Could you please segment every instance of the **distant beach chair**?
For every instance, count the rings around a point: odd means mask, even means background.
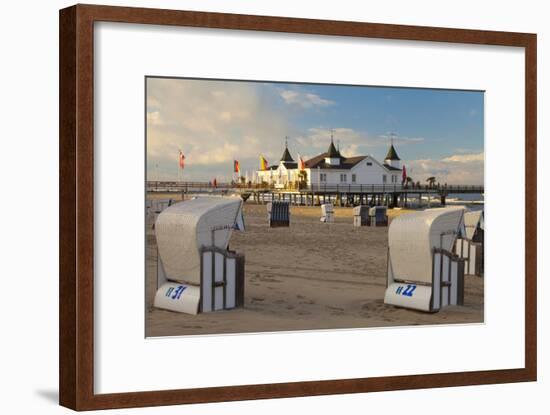
[[[465,263],[465,275],[484,276],[484,217],[483,210],[477,211],[469,211],[464,214],[464,231],[462,236],[455,241],[454,251],[459,257],[464,259]]]
[[[369,217],[367,222],[369,226],[388,226],[387,206],[374,206],[369,209]]]
[[[146,200],[146,214],[148,221],[148,223],[152,222],[152,228],[155,229],[155,222],[159,214],[165,209],[170,206],[174,203],[173,199],[154,199],[150,200]]]
[[[154,212],[154,213],[159,214],[165,209],[173,204],[173,199],[156,199],[152,201],[152,205]]]
[[[354,224],[355,227],[367,226],[369,223],[369,207],[367,206],[361,205],[353,208]]]
[[[229,241],[234,229],[244,229],[238,224],[242,211],[242,202],[241,198],[202,197],[177,203],[163,210],[156,220],[155,232],[157,241],[157,290],[154,300],[155,307],[172,311],[193,314],[235,308],[244,305],[244,255],[228,250]]]
[[[290,207],[288,202],[280,201],[272,201],[267,204],[268,223],[270,227],[288,227],[290,224]]]
[[[464,260],[451,251],[461,231],[464,212],[463,208],[450,207],[431,209],[399,216],[392,221],[388,231],[388,254],[387,287],[383,301],[387,304],[429,312],[436,312],[447,305],[463,305],[464,297]]]
[[[320,221],[324,223],[333,223],[334,221],[334,208],[332,204],[330,203],[326,203],[328,204],[322,204],[321,207],[322,217],[321,215]]]

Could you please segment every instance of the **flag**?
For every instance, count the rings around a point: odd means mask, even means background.
[[[268,161],[262,156],[260,156],[260,170],[264,171],[268,169]]]
[[[178,159],[179,167],[180,169],[184,169],[184,165],[185,157],[181,150],[180,149]]]
[[[403,165],[402,174],[402,183],[406,183],[405,182],[407,178],[407,174],[405,165]]]
[[[305,170],[305,163],[303,159],[299,154],[298,157],[298,167],[301,171]]]
[[[234,172],[236,173],[240,173],[240,165],[238,160],[234,160]]]

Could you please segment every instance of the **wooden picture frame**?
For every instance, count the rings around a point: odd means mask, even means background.
[[[536,129],[537,96],[536,91],[537,39],[535,34],[409,26],[200,12],[85,5],[78,5],[60,10],[60,200],[60,289],[59,314],[60,404],[76,410],[86,410],[289,397],[500,383],[534,381],[537,377],[537,306],[536,302],[537,230],[536,204],[537,200]],[[94,208],[93,197],[94,181],[93,44],[94,22],[112,22],[295,33],[487,45],[515,46],[525,49],[525,176],[526,180],[525,255],[525,367],[516,369],[331,380],[190,389],[101,394],[94,394],[94,316]]]

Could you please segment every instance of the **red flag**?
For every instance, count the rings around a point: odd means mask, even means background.
[[[184,165],[185,157],[181,150],[180,149],[178,159],[179,167],[180,169],[184,169]]]
[[[302,157],[299,154],[298,166],[300,171],[301,170],[305,170],[305,163]]]
[[[240,165],[238,160],[234,160],[234,172],[236,173],[240,173]]]
[[[402,180],[403,184],[405,182],[407,178],[407,174],[405,165],[403,165],[402,174]]]

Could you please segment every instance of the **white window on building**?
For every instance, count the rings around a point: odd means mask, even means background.
[[[356,183],[356,174],[352,174],[351,179],[352,177],[352,183]]]
[[[386,184],[387,182],[387,175],[384,174],[383,177],[383,183]]]
[[[322,182],[326,182],[326,173],[321,173],[320,176],[320,181]]]
[[[344,183],[347,182],[347,174],[340,174],[340,182]]]
[[[368,166],[372,166],[372,162],[369,161],[365,164]]]

